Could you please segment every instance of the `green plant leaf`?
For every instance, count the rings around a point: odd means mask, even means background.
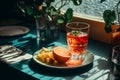
[[[80,5],[82,2],[82,0],[72,0],[73,4],[76,5]]]
[[[103,18],[105,22],[105,30],[107,33],[111,32],[112,28],[111,30],[111,25],[116,19],[115,11],[109,10],[105,10],[103,14]]]
[[[111,32],[112,30],[111,25],[105,25],[105,28],[104,28],[107,33]]]
[[[103,18],[105,22],[105,23],[110,24],[113,22],[114,22],[114,21],[116,18],[115,11],[107,10],[105,10],[103,14]]]
[[[45,8],[45,12],[51,16],[57,15],[57,11],[52,5],[51,7],[47,7]]]
[[[27,14],[29,15],[33,15],[33,11],[32,7],[27,7]]]
[[[58,17],[57,22],[59,24],[64,23],[65,22],[65,18],[64,15],[60,14]]]
[[[51,15],[56,15],[57,14],[57,10],[52,6],[51,5],[50,15],[53,16]]]
[[[71,22],[73,16],[73,12],[72,8],[68,8],[65,14],[64,13],[65,19],[65,23]]]
[[[105,1],[107,0],[101,0],[100,3],[104,2]]]
[[[58,18],[57,23],[60,24],[64,23],[64,20],[63,19],[59,19]]]

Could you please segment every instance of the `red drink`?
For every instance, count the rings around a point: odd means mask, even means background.
[[[66,32],[68,47],[69,48],[71,55],[71,60],[80,60],[84,58],[86,56],[84,54],[86,50],[88,42],[88,38],[89,30],[90,25],[88,23],[80,22],[70,22],[72,23],[68,23],[66,26],[66,31],[68,32]]]
[[[88,34],[83,32],[79,32],[81,33],[78,35],[72,35],[70,31],[68,34],[67,32],[67,38],[68,46],[72,54],[79,54],[77,55],[84,53],[86,50],[87,45],[88,41]]]

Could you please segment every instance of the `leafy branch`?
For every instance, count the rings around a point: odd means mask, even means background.
[[[113,10],[105,10],[103,13],[103,18],[105,22],[105,30],[107,33],[112,32],[112,25],[116,24],[120,25],[120,13],[119,9],[120,1],[117,1],[119,2],[115,5],[117,6],[114,6]],[[105,1],[107,0],[102,0],[100,1],[101,3]],[[120,28],[117,28],[117,31],[120,31]]]
[[[64,14],[61,14],[60,12],[62,7],[63,7],[71,2],[76,6],[80,5],[82,2],[82,0],[63,0],[57,1],[59,2],[54,5],[51,4],[56,1],[54,0],[18,0],[18,5],[19,9],[24,13],[22,14],[26,14],[34,17],[35,18],[39,16],[44,15],[55,23],[65,23],[65,24],[71,21],[71,20],[73,16],[73,10],[72,8],[68,8]],[[57,4],[59,4],[60,2],[60,6],[57,8],[56,9]]]

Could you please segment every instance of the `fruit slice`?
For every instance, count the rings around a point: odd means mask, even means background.
[[[57,61],[61,63],[65,63],[70,57],[70,53],[66,48],[62,47],[55,47],[53,50],[54,57]]]

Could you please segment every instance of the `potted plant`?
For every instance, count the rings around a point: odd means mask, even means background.
[[[71,2],[74,4],[72,5],[76,5],[76,6],[81,4],[82,2],[82,0],[18,0],[18,6],[21,11],[22,11],[24,15],[26,15],[30,16],[34,18],[36,22],[37,29],[42,30],[39,32],[45,32],[46,28],[45,27],[48,26],[47,28],[48,29],[46,30],[51,29],[50,32],[53,34],[50,35],[50,33],[48,33],[49,31],[47,31],[47,34],[45,33],[43,33],[44,35],[42,36],[48,36],[46,35],[49,34],[50,37],[51,36],[55,35],[53,33],[54,30],[52,29],[57,29],[55,28],[58,27],[58,24],[63,24],[63,23],[65,24],[71,21],[73,16],[73,10],[72,8],[68,8],[64,14],[61,14],[61,11],[62,7],[63,7]],[[40,35],[38,34],[42,34],[38,32],[40,31],[37,31],[37,37],[39,37],[43,35],[38,36]],[[39,25],[41,26],[43,27],[39,27]],[[53,25],[55,26],[57,26],[55,27],[53,27]],[[54,2],[57,1],[59,2]],[[61,5],[58,5],[59,4]]]
[[[112,35],[111,39],[112,38],[111,42],[112,46],[114,46],[118,44],[120,44],[120,2],[119,0],[115,6],[114,6],[112,10],[105,10],[103,13],[103,18],[105,22],[105,30],[107,33],[111,33],[112,34],[111,37]],[[101,0],[101,3],[105,1],[107,0]]]

